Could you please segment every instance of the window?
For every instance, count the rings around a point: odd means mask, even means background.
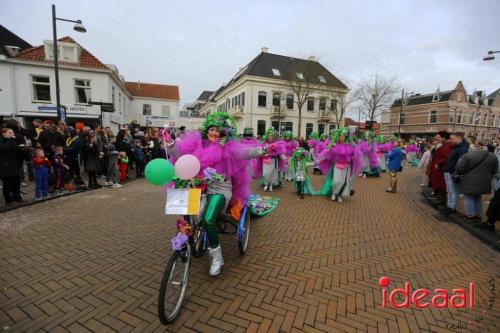
[[[336,124],[331,124],[330,123],[329,128],[330,133],[332,130],[336,130],[337,127]]]
[[[297,73],[297,78],[301,80],[304,80],[304,77],[302,73],[298,72]]]
[[[115,106],[115,88],[116,87],[112,86],[112,101],[114,108]]]
[[[337,101],[336,99],[332,99],[331,102],[331,108],[332,112],[336,113],[337,111]]]
[[[309,138],[313,130],[313,124],[311,123],[307,123],[306,126],[306,138]]]
[[[326,99],[324,98],[320,98],[319,103],[319,109],[320,111],[324,111],[326,108]]]
[[[450,109],[449,117],[449,121],[450,123],[454,123],[455,113],[457,111],[451,110]]]
[[[288,131],[293,132],[293,122],[282,122],[281,124],[282,132],[284,131]]]
[[[245,92],[241,93],[241,105],[244,106],[245,104],[245,93],[243,93]]]
[[[325,128],[325,124],[318,124],[318,135],[322,135],[324,132]]]
[[[151,104],[143,104],[143,115],[151,115]]]
[[[227,99],[226,100],[225,112],[227,112],[230,108],[230,101],[231,100]]]
[[[488,114],[484,113],[483,114],[483,118],[482,125],[485,126],[487,125],[488,121]]]
[[[261,107],[266,107],[267,103],[267,93],[263,91],[260,91],[258,94],[258,106]]]
[[[278,106],[278,107],[280,106],[281,94],[279,93],[273,93],[273,97],[272,104],[274,106]]]
[[[33,100],[36,101],[46,101],[50,102],[51,100],[50,89],[50,82],[49,77],[41,76],[32,76],[33,92]]]
[[[499,126],[500,128],[500,117],[496,117],[495,119],[494,126],[498,128]]]
[[[400,113],[400,123],[401,125],[405,124],[406,117],[405,113]]]
[[[324,77],[322,76],[318,76],[319,81],[322,83],[326,83],[326,81]]]
[[[162,110],[161,108],[162,116],[169,117],[170,117],[170,106],[168,105],[162,105]]]
[[[75,87],[76,99],[76,103],[88,104],[88,101],[89,103],[91,97],[90,92],[91,92],[90,87],[90,80],[81,80],[75,79],[74,81]]]
[[[462,111],[459,111],[457,114],[456,123],[458,123],[458,124],[462,123]]]
[[[271,123],[271,127],[274,128],[275,131],[278,131],[279,129],[279,121],[272,121]]]
[[[437,111],[432,111],[430,112],[429,123],[433,124],[437,123]]]
[[[264,120],[258,120],[257,123],[257,135],[261,136],[265,134],[266,128],[266,121]]]
[[[290,94],[288,94],[286,98],[286,105],[289,110],[293,110],[294,106],[294,95]]]
[[[237,97],[237,105],[239,106],[243,105],[241,103],[241,95],[240,93]]]
[[[273,68],[272,71],[273,75],[276,76],[281,76],[279,69]]]
[[[122,97],[121,92],[119,92],[118,97],[119,95],[118,100],[118,108],[120,114],[121,112]]]
[[[307,102],[307,111],[314,111],[314,97],[308,97]]]

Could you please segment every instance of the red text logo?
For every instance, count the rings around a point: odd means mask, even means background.
[[[432,305],[435,308],[447,308],[451,306],[453,308],[467,308],[465,307],[473,308],[475,303],[474,288],[475,287],[474,282],[470,282],[468,291],[464,288],[453,289],[452,293],[448,293],[447,290],[439,288],[435,289],[432,293],[429,290],[420,288],[413,291],[412,292],[410,282],[405,282],[404,288],[396,288],[389,292],[388,287],[392,281],[388,277],[382,276],[379,280],[379,284],[382,288],[382,306],[386,309],[388,300],[392,307],[397,308],[410,308],[410,302],[417,308],[426,308]],[[401,303],[395,302],[398,295],[402,295],[405,300]],[[426,302],[422,300],[431,294],[431,302]]]

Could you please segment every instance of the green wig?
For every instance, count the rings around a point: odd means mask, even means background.
[[[296,170],[303,170],[307,167],[307,163],[312,161],[311,160],[309,153],[304,148],[300,147],[296,149],[293,151],[290,161],[290,165]]]
[[[293,135],[291,131],[284,131],[282,135],[283,139],[288,140],[293,140]]]
[[[267,130],[266,131],[263,137],[262,136],[262,141],[264,142],[268,140],[269,136],[269,134],[273,133],[274,140],[278,139],[277,138],[277,134],[276,130],[272,127]]]
[[[334,134],[331,138],[330,142],[328,146],[330,148],[336,144],[339,140],[340,136],[345,136],[345,142],[350,142],[354,139],[350,137],[350,133],[348,128],[341,128],[337,130],[336,130]]]
[[[376,137],[376,141],[378,144],[382,144],[386,143],[386,138],[382,135],[377,135]]]
[[[312,132],[310,135],[309,139],[315,140],[319,140],[320,138],[317,132]]]
[[[211,127],[216,127],[221,133],[221,138],[220,142],[223,146],[227,140],[234,137],[237,133],[237,129],[235,119],[225,112],[217,111],[209,114],[205,119],[200,129],[201,134],[203,139],[206,139],[208,130]]]

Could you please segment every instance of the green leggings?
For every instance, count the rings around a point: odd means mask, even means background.
[[[209,194],[207,197],[207,204],[206,209],[204,215],[204,220],[207,231],[209,242],[211,248],[215,248],[219,246],[219,230],[217,224],[217,216],[222,213],[225,206],[225,197],[220,194]]]

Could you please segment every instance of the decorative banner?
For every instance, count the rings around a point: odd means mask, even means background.
[[[200,207],[201,193],[201,189],[182,189],[182,190],[170,188],[167,191],[167,197],[165,211],[165,215],[199,215]]]

